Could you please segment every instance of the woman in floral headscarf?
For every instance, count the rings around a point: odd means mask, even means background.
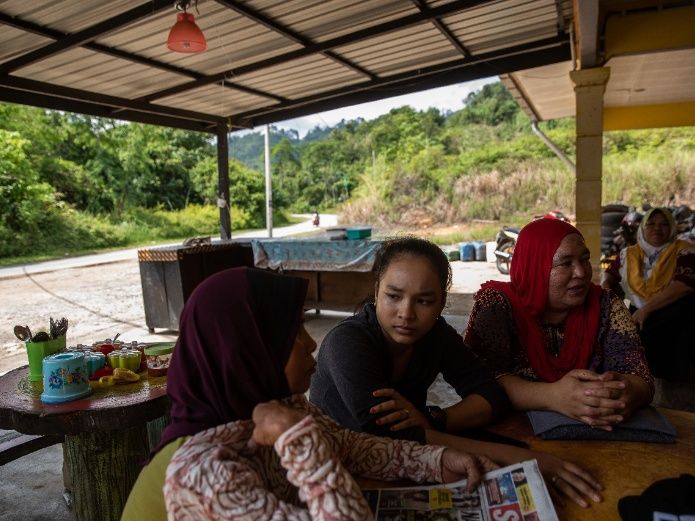
[[[372,518],[369,507],[352,474],[384,480],[408,479],[418,482],[447,482],[467,477],[471,488],[479,483],[482,473],[498,466],[487,458],[444,447],[387,439],[345,430],[308,403],[304,396],[316,364],[313,355],[316,345],[303,326],[303,306],[308,282],[303,279],[247,268],[233,268],[210,276],[195,289],[182,312],[180,336],[169,368],[167,390],[171,403],[171,424],[164,430],[160,445],[150,463],[142,470],[123,512],[122,521],[167,519],[260,519],[362,521]]]
[[[520,410],[553,410],[597,428],[609,430],[638,408],[649,403],[653,394],[653,384],[636,329],[626,308],[616,295],[591,283],[592,271],[589,252],[579,231],[569,223],[551,219],[539,219],[525,226],[520,233],[514,253],[509,283],[492,281],[485,283],[477,294],[464,340],[494,373],[507,392],[514,407]]]
[[[676,239],[676,227],[671,212],[665,208],[653,208],[642,218],[637,236],[637,244],[624,249],[604,274],[601,286],[624,292],[626,298],[630,301],[633,321],[638,325],[649,364],[654,376],[677,381],[687,380],[689,368],[694,358],[695,319],[695,243]]]

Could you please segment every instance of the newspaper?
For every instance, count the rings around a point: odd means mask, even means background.
[[[422,486],[365,490],[363,492],[372,510],[376,521],[559,521],[535,459],[515,464],[487,473],[478,487],[472,492],[466,492],[467,480],[462,480],[457,482],[430,486]]]

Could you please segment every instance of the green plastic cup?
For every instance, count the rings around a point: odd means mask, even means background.
[[[42,371],[43,359],[50,355],[64,350],[66,346],[66,337],[62,336],[45,342],[26,342],[27,351],[29,363],[29,375],[28,379],[33,382],[42,381]]]

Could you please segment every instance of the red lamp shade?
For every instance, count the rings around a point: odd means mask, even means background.
[[[171,51],[186,53],[196,53],[205,51],[207,47],[205,38],[201,30],[195,23],[193,15],[186,12],[177,13],[177,21],[170,31],[167,41],[167,46]]]

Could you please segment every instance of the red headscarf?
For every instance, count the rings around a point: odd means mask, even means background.
[[[512,258],[510,283],[491,281],[482,284],[483,288],[491,288],[503,293],[511,304],[521,346],[526,351],[531,365],[538,377],[549,382],[557,381],[572,369],[587,368],[597,338],[600,319],[600,287],[592,283],[584,304],[571,310],[565,321],[564,340],[558,357],[552,356],[547,350],[540,319],[548,300],[550,272],[554,255],[564,237],[571,234],[582,235],[573,225],[557,219],[538,219],[526,225],[520,232]]]
[[[178,437],[191,435],[214,426],[236,420],[250,418],[255,404],[283,398],[290,394],[284,370],[301,323],[303,305],[308,283],[305,279],[275,274],[269,271],[247,268],[233,268],[212,275],[198,285],[186,303],[181,315],[179,336],[168,373],[167,392],[171,402],[171,423],[164,431],[157,450]]]

